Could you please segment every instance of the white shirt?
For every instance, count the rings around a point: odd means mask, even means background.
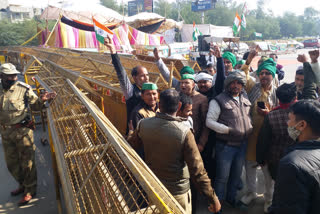
[[[219,104],[218,103],[215,99],[212,99],[209,104],[209,106],[206,121],[206,126],[212,130],[213,130],[218,133],[223,134],[229,134],[230,128],[227,126],[221,123],[217,122],[219,118],[221,113],[221,109]],[[234,98],[238,103],[239,101],[239,97],[234,97]]]

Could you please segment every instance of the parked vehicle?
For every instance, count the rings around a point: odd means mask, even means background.
[[[295,40],[291,40],[288,42],[288,46],[291,47],[293,47],[297,49],[299,49],[304,48],[304,44],[300,42],[298,42]]]
[[[303,41],[303,43],[305,48],[307,47],[320,48],[320,39],[310,39]]]

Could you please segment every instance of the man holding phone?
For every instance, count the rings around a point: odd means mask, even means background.
[[[249,137],[248,142],[246,162],[245,166],[246,170],[246,179],[248,186],[248,190],[246,194],[241,198],[241,202],[247,205],[253,200],[257,197],[256,188],[256,182],[257,176],[256,169],[258,165],[256,161],[256,145],[258,140],[258,136],[263,123],[265,117],[273,107],[278,106],[278,100],[276,96],[276,88],[272,82],[275,77],[276,73],[276,64],[272,58],[267,59],[260,64],[257,71],[257,75],[260,81],[257,83],[250,78],[248,70],[246,67],[249,67],[253,59],[258,53],[256,48],[255,50],[251,51],[246,62],[242,67],[242,70],[246,73],[247,79],[246,91],[247,91],[249,99],[252,105],[251,111],[251,115],[253,124],[253,129],[252,133]],[[264,210],[267,210],[270,205],[272,201],[273,187],[274,183],[271,178],[266,167],[262,165],[262,169],[264,173],[265,181],[265,195],[264,193],[265,201]]]

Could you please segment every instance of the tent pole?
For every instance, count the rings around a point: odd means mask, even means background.
[[[47,39],[44,45],[46,47],[48,42],[52,35],[54,31],[54,30],[56,27],[61,18],[61,14],[60,14],[58,19],[54,26]]]

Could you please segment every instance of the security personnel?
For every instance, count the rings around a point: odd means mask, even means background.
[[[19,184],[19,187],[11,192],[11,195],[15,196],[23,193],[23,198],[19,201],[18,205],[24,205],[28,203],[36,193],[37,179],[37,175],[35,163],[35,148],[33,136],[33,130],[35,127],[30,115],[29,106],[35,110],[40,110],[43,105],[43,102],[55,97],[55,93],[44,93],[39,99],[30,86],[17,80],[17,76],[20,72],[16,70],[15,66],[10,63],[6,63],[0,66],[0,76],[1,80],[0,89],[0,130],[7,166],[11,174]]]

